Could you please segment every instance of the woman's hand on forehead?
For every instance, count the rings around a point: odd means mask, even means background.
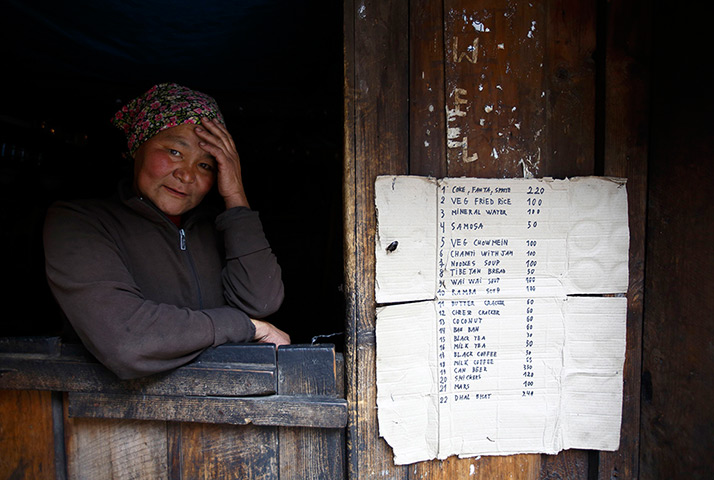
[[[200,124],[194,130],[201,140],[199,145],[216,159],[217,167],[217,186],[219,193],[224,199],[227,208],[242,206],[249,207],[243,184],[240,160],[233,138],[223,124],[217,120],[213,120],[203,117]]]

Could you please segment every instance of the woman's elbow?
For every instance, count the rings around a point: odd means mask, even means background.
[[[107,352],[101,356],[104,358],[98,358],[100,362],[117,376],[120,380],[130,380],[140,378],[156,372],[148,370],[141,360],[141,356],[130,348],[116,348],[111,353]]]
[[[282,304],[284,299],[284,291],[282,283],[281,283],[270,290],[264,291],[262,295],[246,299],[240,307],[244,312],[252,318],[264,318],[278,311]]]
[[[96,345],[88,346],[90,351],[100,363],[122,380],[130,380],[146,376],[156,372],[147,367],[145,360],[145,356],[140,350],[136,348],[136,339],[117,339],[117,341],[104,343],[100,346]]]
[[[284,291],[282,283],[279,286],[267,294],[253,300],[251,307],[252,312],[245,312],[254,318],[264,318],[278,311],[282,304],[284,299]]]

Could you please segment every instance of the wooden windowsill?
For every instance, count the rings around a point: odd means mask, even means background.
[[[331,345],[291,345],[275,349],[273,345],[257,344],[223,345],[206,351],[189,364],[169,372],[133,380],[121,380],[97,361],[80,345],[62,343],[57,337],[37,337],[33,338],[0,338],[0,390],[46,390],[67,392],[69,416],[77,417],[113,418],[191,422],[327,428],[344,428],[347,422],[347,404],[342,394],[341,375],[342,360]]]

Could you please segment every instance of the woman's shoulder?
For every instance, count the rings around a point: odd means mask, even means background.
[[[102,198],[92,198],[60,199],[53,202],[48,208],[46,217],[50,220],[56,218],[80,217],[93,218],[101,218],[101,217],[114,214],[122,208],[122,204],[116,196]]]

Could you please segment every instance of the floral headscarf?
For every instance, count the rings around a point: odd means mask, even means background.
[[[184,124],[199,124],[202,116],[224,122],[223,117],[215,100],[206,94],[172,83],[165,83],[154,86],[144,94],[131,101],[115,114],[112,120],[113,124],[124,131],[127,138],[128,147],[132,157],[141,144],[160,132],[169,128]]]

